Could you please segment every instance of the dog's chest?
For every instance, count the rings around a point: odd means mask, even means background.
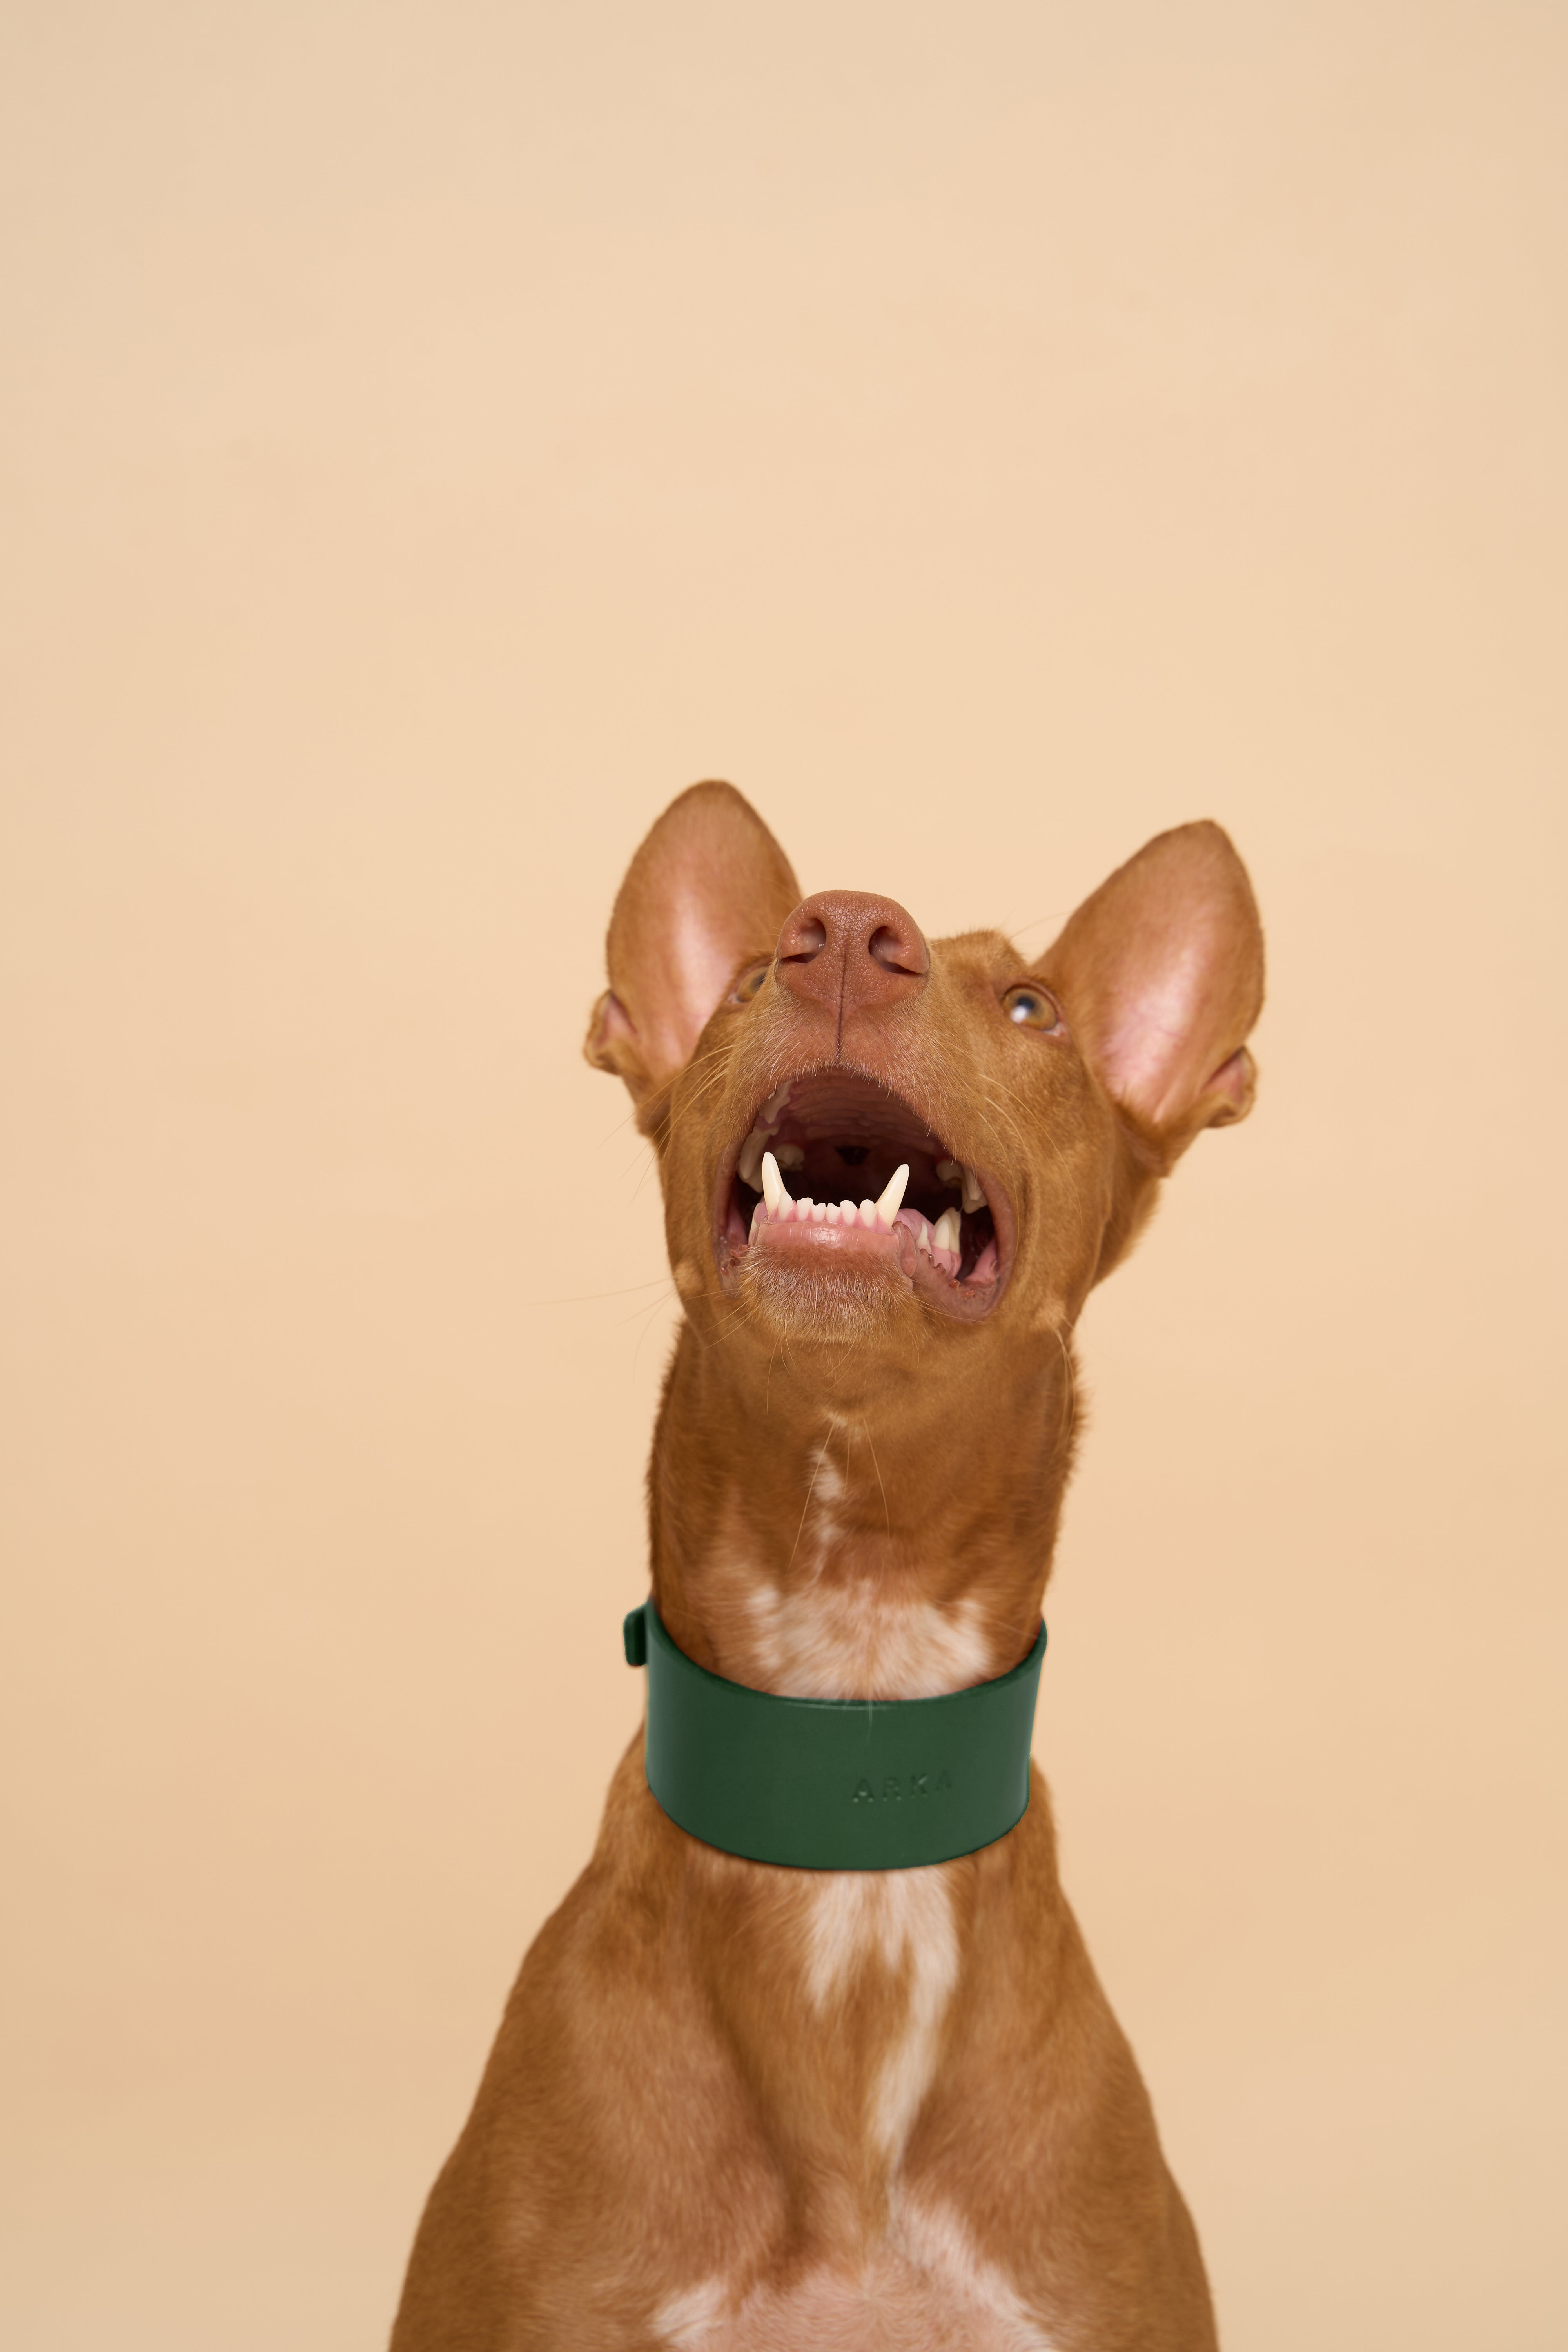
[[[851,2199],[814,2246],[796,2243],[757,2280],[715,2269],[666,2302],[656,2321],[659,2343],[686,2352],[1051,2352],[1052,2338],[1031,2315],[1003,2268],[985,2261],[956,2210],[911,2190],[902,2169],[909,2137],[937,2069],[960,1972],[959,1943],[948,1874],[941,1869],[825,1875],[808,1891],[800,1921],[802,1981],[815,2037],[829,2042],[850,2026],[855,1993],[869,1979],[880,1980],[892,1996],[873,2064],[862,2077],[865,2094],[847,2167],[868,2190],[856,2221]],[[853,2054],[844,2051],[845,2073],[856,2072]]]
[[[981,2259],[954,2215],[931,2212],[901,2215],[884,2243],[854,2266],[833,2264],[807,2270],[786,2284],[760,2286],[738,2303],[723,2278],[714,2278],[671,2302],[659,2315],[660,2342],[673,2352],[796,2352],[808,2344],[815,2352],[1054,2352],[1054,2338],[1031,2317],[1002,2273]]]

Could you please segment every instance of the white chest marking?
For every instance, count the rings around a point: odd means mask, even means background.
[[[880,1593],[868,1584],[816,1582],[787,1595],[763,1584],[748,1595],[760,1658],[769,1686],[789,1696],[899,1699],[942,1695],[984,1680],[994,1668],[979,1603],[966,1599],[945,1606]]]
[[[945,1873],[936,1867],[905,1871],[832,1874],[810,1893],[805,1979],[809,1997],[819,2013],[827,2014],[868,1965],[877,1965],[905,1982],[903,2019],[881,2063],[868,2118],[875,2147],[892,2168],[898,2165],[934,2071],[942,2024],[959,1971],[958,1938]]]
[[[899,1699],[942,1695],[984,1680],[995,1670],[981,1603],[965,1598],[942,1606],[883,1588],[874,1578],[827,1573],[846,1532],[842,1509],[847,1482],[830,1454],[831,1433],[813,1457],[793,1562],[797,1574],[787,1592],[749,1575],[747,1597],[761,1668],[770,1688],[792,1696]]]
[[[687,2347],[697,2352],[710,2332],[725,2315],[727,2299],[723,2277],[715,2276],[668,2300],[654,2316],[654,2331],[663,2343],[684,2352]]]
[[[934,2344],[975,2352],[1056,2352],[1055,2341],[1030,2314],[998,2266],[982,2258],[957,2216],[947,2208],[905,2209],[895,2216],[886,2244],[864,2254],[851,2268],[825,2263],[783,2291],[762,2284],[742,2297],[733,2296],[721,2274],[667,2302],[654,2318],[655,2333],[670,2352],[796,2352],[806,2344],[816,2352],[928,2352]]]
[[[790,1592],[756,1582],[749,1597],[761,1664],[771,1688],[793,1696],[904,1699],[949,1692],[984,1678],[993,1665],[980,1604],[965,1599],[944,1607],[879,1590],[873,1582],[823,1578],[837,1535],[843,1481],[825,1445],[816,1460],[800,1536],[808,1580]],[[868,1966],[877,1966],[904,1984],[904,2016],[879,2068],[867,2121],[877,2152],[896,2168],[933,2074],[943,2021],[960,1972],[957,1934],[945,1872],[931,1868],[895,1872],[832,1874],[808,1894],[805,1963],[807,1994],[819,2015],[827,2013]]]
[[[998,2344],[1010,2352],[1054,2352],[1053,2341],[1039,2326],[998,2265],[983,2259],[957,2213],[948,2207],[904,2202],[899,2212],[896,2235],[900,2247],[927,2275],[941,2279],[955,2296],[996,2322]]]

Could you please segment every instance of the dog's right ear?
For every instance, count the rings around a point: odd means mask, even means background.
[[[1041,973],[1058,988],[1079,1044],[1106,1087],[1168,1170],[1200,1129],[1245,1118],[1252,1101],[1256,1073],[1246,1044],[1263,1001],[1263,940],[1258,908],[1247,871],[1227,835],[1213,822],[1197,822],[1158,835],[1083,903],[1041,962]]]
[[[689,1061],[703,1027],[745,964],[772,957],[780,930],[802,896],[787,858],[745,799],[726,782],[706,782],[686,790],[658,819],[631,862],[616,898],[605,942],[609,988],[595,1005],[584,1050],[591,1064],[622,1076],[639,1108]]]

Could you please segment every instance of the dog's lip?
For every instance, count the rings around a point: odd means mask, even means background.
[[[936,1123],[929,1119],[916,1099],[892,1087],[876,1073],[854,1066],[811,1064],[773,1079],[759,1095],[747,1124],[721,1154],[715,1175],[712,1200],[712,1250],[721,1286],[730,1292],[749,1242],[738,1249],[731,1246],[726,1234],[727,1214],[739,1159],[762,1108],[787,1085],[834,1074],[854,1078],[891,1097],[925,1126],[928,1133],[945,1142]],[[984,1320],[994,1311],[1008,1286],[1016,1257],[1016,1221],[1008,1191],[981,1161],[965,1161],[981,1182],[992,1217],[997,1256],[997,1275],[984,1287],[938,1275],[944,1293],[931,1301],[937,1310],[960,1320]],[[950,1156],[963,1160],[963,1154],[951,1150]]]

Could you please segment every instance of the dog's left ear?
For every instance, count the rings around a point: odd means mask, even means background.
[[[639,1107],[684,1066],[723,994],[748,962],[771,958],[784,921],[801,901],[800,888],[782,850],[742,794],[724,782],[697,783],[677,798],[658,820],[634,856],[616,898],[605,943],[609,987],[595,1006],[584,1051],[592,1064],[623,1077]]]
[[[1202,1129],[1239,1120],[1251,1108],[1257,1072],[1245,1045],[1263,1000],[1263,940],[1258,909],[1247,871],[1224,830],[1210,821],[1184,825],[1153,838],[1080,906],[1037,969],[1060,1001],[1077,1040],[1110,1097],[1128,1113],[1167,1169]]]

